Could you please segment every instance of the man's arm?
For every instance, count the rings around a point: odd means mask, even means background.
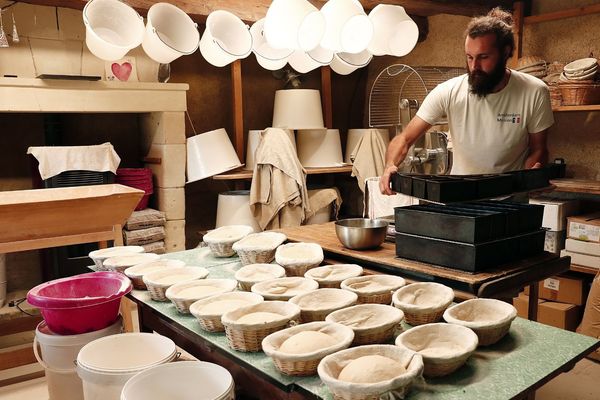
[[[532,168],[539,168],[546,164],[548,160],[547,137],[547,130],[542,130],[544,131],[529,134],[529,153],[526,159],[525,164],[525,168],[529,169]]]
[[[432,126],[416,115],[409,123],[400,135],[396,136],[390,143],[386,152],[386,161],[383,174],[380,179],[380,190],[382,194],[390,195],[394,194],[390,187],[390,176],[398,170],[397,166],[403,161],[407,154],[409,149],[416,141],[420,137]]]

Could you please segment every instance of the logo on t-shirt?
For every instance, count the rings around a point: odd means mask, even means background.
[[[498,113],[497,118],[497,122],[501,122],[514,123],[518,124],[521,123],[521,114],[519,113]]]

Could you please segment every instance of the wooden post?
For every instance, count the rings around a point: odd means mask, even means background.
[[[331,74],[331,68],[328,66],[322,66],[321,69],[321,89],[322,105],[324,117],[325,127],[330,129],[333,128],[332,107],[332,97]]]
[[[515,1],[513,5],[513,18],[514,26],[513,30],[514,32],[515,46],[512,57],[509,64],[510,67],[515,68],[517,65],[518,60],[522,54],[522,39],[523,35],[524,13],[524,1]]]
[[[244,163],[244,138],[243,115],[242,81],[242,75],[241,60],[237,60],[232,63],[231,71],[232,81],[232,91],[233,103],[232,101],[233,111],[234,145],[238,156],[241,162]]]

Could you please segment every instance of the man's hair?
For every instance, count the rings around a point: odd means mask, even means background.
[[[470,22],[466,30],[466,35],[472,38],[475,38],[490,34],[494,34],[496,38],[496,45],[501,53],[504,51],[505,47],[509,47],[509,52],[507,56],[510,58],[512,56],[515,44],[512,28],[513,20],[512,15],[498,7],[496,7],[488,12],[488,14],[484,16],[474,17]]]

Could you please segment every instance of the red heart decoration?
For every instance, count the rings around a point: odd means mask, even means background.
[[[125,62],[121,64],[115,63],[112,64],[111,67],[112,72],[117,79],[121,81],[127,81],[129,78],[132,70],[132,66],[129,62]]]

